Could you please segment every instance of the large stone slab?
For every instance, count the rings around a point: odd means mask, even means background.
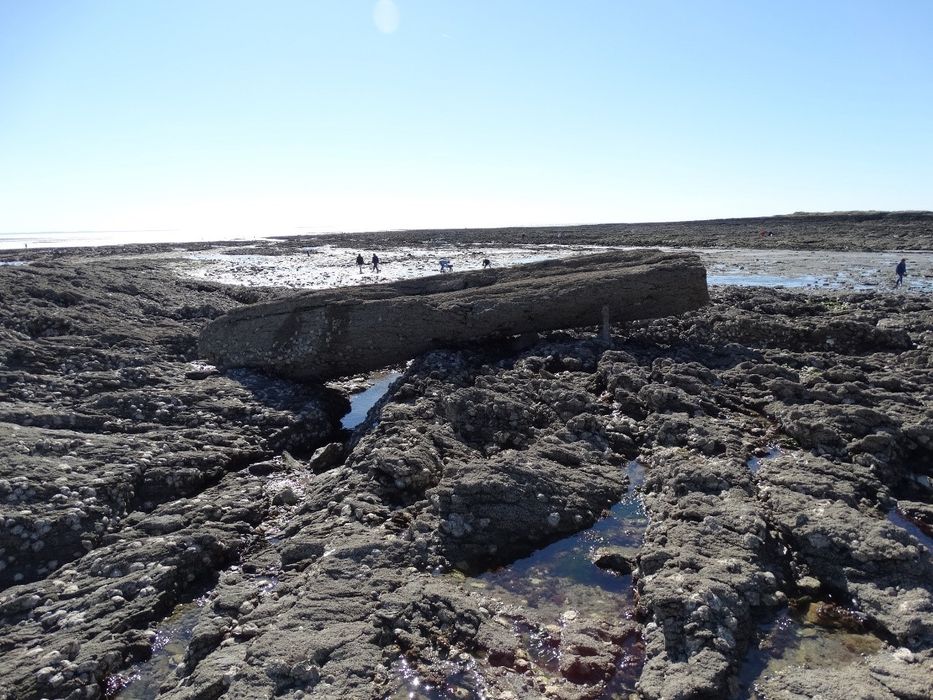
[[[277,301],[240,308],[208,324],[202,332],[199,347],[202,354],[221,367],[258,367],[286,376],[303,379],[326,379],[371,370],[409,359],[425,351],[526,332],[553,330],[599,324],[606,306],[612,322],[676,315],[702,306],[709,301],[705,269],[694,254],[653,251],[620,251],[542,262],[509,268],[440,275],[391,283],[308,292]]]

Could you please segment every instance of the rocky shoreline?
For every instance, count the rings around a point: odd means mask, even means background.
[[[408,365],[367,420],[349,435],[338,424],[349,404],[339,388],[296,383],[239,370],[220,373],[197,357],[196,337],[205,322],[243,304],[274,299],[284,290],[228,286],[173,276],[166,260],[81,253],[36,253],[30,265],[0,268],[0,487],[0,698],[132,697],[198,698],[331,697],[646,698],[933,697],[933,571],[930,548],[899,523],[915,524],[920,537],[933,526],[933,303],[927,294],[819,293],[727,287],[714,291],[711,305],[681,316],[617,325],[608,344],[592,328],[421,356]],[[639,547],[592,551],[632,595],[631,605],[610,613],[584,567],[575,572],[580,590],[550,590],[546,605],[483,576],[599,523],[628,490],[631,459],[645,467],[640,493],[648,523]],[[869,639],[851,659],[766,666],[743,687],[747,655],[765,645],[759,626],[808,605],[818,630]],[[189,640],[175,670],[139,691],[137,664],[153,653],[166,618],[199,597]]]

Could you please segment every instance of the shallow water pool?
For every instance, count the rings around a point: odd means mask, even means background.
[[[387,696],[385,700],[487,700],[490,696],[487,691],[481,674],[476,671],[475,662],[471,657],[448,661],[444,679],[436,681],[424,679],[403,657],[392,666],[393,674],[402,681],[401,687]]]
[[[792,674],[796,668],[841,667],[862,660],[864,655],[875,653],[884,646],[883,641],[872,634],[848,631],[840,628],[817,624],[814,604],[804,610],[794,611],[786,609],[773,621],[760,626],[758,632],[758,641],[748,652],[739,673],[739,700],[768,700],[759,691],[757,683],[768,675],[786,673]]]
[[[764,460],[771,459],[783,454],[781,448],[775,445],[769,445],[766,449],[765,453],[759,456],[755,456],[751,457],[746,461],[746,465],[752,473],[756,473],[760,468]]]
[[[347,430],[353,430],[365,420],[369,412],[387,392],[394,381],[402,375],[398,372],[389,372],[363,391],[350,396],[350,411],[341,418],[341,426]]]
[[[928,534],[917,524],[896,508],[889,510],[886,518],[893,524],[907,532],[917,540],[928,552],[933,553],[933,538]]]
[[[105,694],[106,698],[125,700],[152,700],[159,696],[162,683],[173,677],[178,667],[183,663],[186,651],[192,637],[192,633],[200,618],[208,598],[208,593],[191,602],[177,605],[173,611],[162,623],[157,631],[150,659],[133,665],[123,671],[108,677]]]
[[[763,274],[753,274],[738,273],[734,274],[715,274],[707,275],[707,283],[712,286],[752,286],[798,288],[807,287],[826,286],[828,282],[823,278],[808,275],[793,277],[788,277]]]
[[[561,611],[569,607],[577,609],[591,607],[595,604],[594,588],[600,591],[598,604],[619,611],[620,606],[629,610],[632,605],[632,577],[602,570],[593,563],[594,553],[602,547],[621,548],[634,556],[642,545],[648,519],[637,490],[643,480],[643,468],[635,461],[626,465],[630,483],[627,494],[591,527],[557,541],[507,566],[481,575],[479,579],[491,586],[500,588],[522,597],[533,607],[553,606]]]
[[[560,638],[545,627],[558,628],[579,614],[607,620],[633,617],[634,609],[632,576],[604,571],[593,563],[595,551],[607,546],[634,558],[641,547],[648,521],[638,490],[644,479],[644,468],[633,460],[626,465],[630,485],[625,496],[591,527],[553,543],[509,565],[477,576],[471,583],[502,604],[508,618],[508,610],[518,612],[517,619],[522,620],[521,610],[527,611],[535,623],[513,622],[515,632],[529,660],[545,677],[560,674]],[[450,662],[447,676],[439,680],[428,681],[402,659],[392,668],[401,686],[387,697],[391,700],[413,700],[484,699],[489,697],[482,675],[471,658],[462,656]],[[604,697],[626,697],[633,691],[644,661],[644,645],[638,634],[624,642],[615,675],[608,681]]]

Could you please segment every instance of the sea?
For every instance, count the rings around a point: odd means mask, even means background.
[[[226,230],[168,229],[136,229],[134,230],[77,230],[10,232],[0,232],[0,251],[9,251],[40,248],[100,246],[159,243],[192,243],[234,240],[238,241],[261,240],[273,237],[293,235],[310,235],[326,233],[307,229],[292,229],[280,231],[266,231],[262,233],[243,233]]]

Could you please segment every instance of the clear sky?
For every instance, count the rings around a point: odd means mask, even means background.
[[[933,0],[378,0],[0,0],[0,232],[90,229],[221,229],[244,233],[667,220],[855,209],[933,209]]]

